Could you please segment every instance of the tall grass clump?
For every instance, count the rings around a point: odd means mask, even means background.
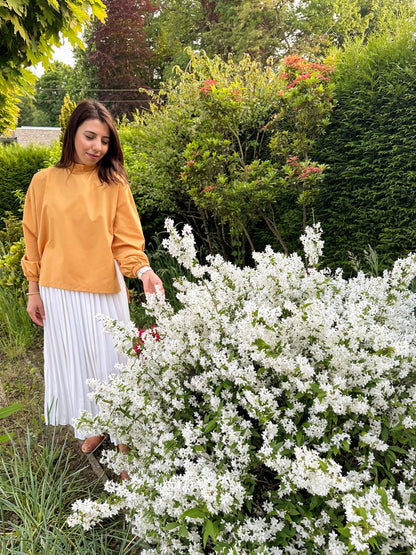
[[[66,446],[66,440],[60,441],[55,433],[49,428],[45,428],[38,441],[28,429],[25,441],[18,443],[10,438],[8,450],[0,460],[0,552],[18,554],[44,554],[65,555],[69,553],[84,554],[129,554],[138,553],[137,542],[133,541],[127,524],[121,519],[113,520],[104,527],[86,532],[81,529],[69,529],[65,523],[71,504],[80,496],[97,488],[97,483],[87,485],[82,475],[83,467],[75,465]]]
[[[13,291],[0,287],[0,351],[9,358],[13,358],[23,354],[39,335],[28,315],[26,311],[26,307],[20,303]]]

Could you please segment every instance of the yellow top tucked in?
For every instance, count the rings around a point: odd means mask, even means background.
[[[128,183],[103,184],[99,181],[97,168],[76,164],[72,169],[50,167],[35,174],[29,187],[24,207],[23,224],[26,252],[22,260],[23,271],[27,279],[45,286],[78,291],[101,293],[114,293],[120,290],[114,265],[114,258],[118,263],[122,273],[128,277],[137,277],[137,270],[150,264],[144,252],[144,239],[140,221]]]

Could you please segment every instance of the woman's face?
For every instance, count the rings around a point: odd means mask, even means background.
[[[81,124],[76,131],[74,143],[75,151],[75,163],[93,166],[101,160],[108,151],[110,139],[110,133],[108,125],[102,122],[98,119],[88,119]]]

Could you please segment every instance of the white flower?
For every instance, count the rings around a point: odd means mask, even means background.
[[[167,220],[167,248],[193,275],[192,282],[182,277],[176,284],[181,307],[175,312],[169,304],[153,297],[147,300],[146,311],[156,320],[160,341],[150,332],[142,334],[143,344],[139,358],[131,348],[139,333],[133,324],[102,319],[126,360],[105,383],[90,381],[100,411],[99,416],[81,415],[79,425],[85,433],[108,433],[131,447],[128,455],[105,450],[101,461],[117,474],[126,469],[132,479],[128,483],[106,482],[107,500],[100,503],[88,500],[76,503],[68,523],[88,527],[123,510],[137,535],[150,545],[145,553],[204,553],[204,531],[210,530],[210,542],[222,545],[221,554],[327,553],[334,555],[368,549],[375,536],[383,554],[416,549],[415,489],[416,444],[413,437],[416,403],[414,368],[416,357],[416,295],[406,287],[416,267],[413,255],[395,264],[393,270],[376,279],[362,274],[346,280],[340,271],[316,270],[323,244],[319,225],[307,229],[303,238],[309,269],[298,255],[285,256],[268,248],[254,255],[256,267],[238,268],[219,256],[208,257],[205,267],[198,262],[195,242],[188,226],[179,233],[171,220]],[[289,545],[278,546],[280,531]],[[350,535],[338,532],[343,521]],[[374,484],[387,480],[385,489]],[[387,473],[383,461],[390,461]]]
[[[322,230],[320,223],[315,223],[312,227],[308,226],[306,227],[305,232],[300,238],[304,248],[306,258],[310,267],[316,267],[323,252],[323,248],[324,244],[323,240],[321,240]]]

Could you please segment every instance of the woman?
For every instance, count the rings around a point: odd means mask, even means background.
[[[26,251],[21,263],[29,285],[27,310],[32,320],[44,328],[45,394],[45,419],[52,425],[72,425],[74,417],[79,417],[82,410],[97,414],[97,406],[88,396],[87,378],[106,380],[119,360],[111,336],[104,333],[96,315],[102,313],[113,319],[129,321],[127,293],[122,274],[129,277],[138,277],[142,280],[145,293],[163,292],[162,282],[151,269],[144,251],[144,239],[139,218],[127,180],[119,137],[110,114],[102,104],[92,100],[85,100],[78,105],[71,116],[64,136],[61,157],[57,164],[35,174],[27,192],[24,210],[23,223]],[[82,451],[90,454],[103,442],[104,436],[82,437],[75,430],[75,436],[83,440]]]

